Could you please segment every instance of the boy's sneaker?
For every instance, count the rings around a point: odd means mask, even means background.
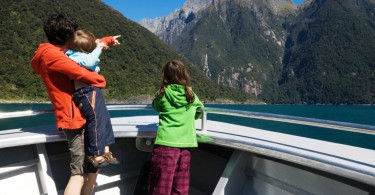
[[[89,156],[87,157],[89,162],[95,167],[101,169],[99,168],[103,168],[109,165],[110,163],[108,162],[106,157],[104,156]]]
[[[103,155],[104,158],[106,158],[106,161],[111,164],[120,164],[120,161],[118,160],[114,157],[113,157],[111,152],[105,152]]]

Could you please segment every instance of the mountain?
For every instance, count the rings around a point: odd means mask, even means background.
[[[307,0],[297,8],[292,1],[284,0],[221,0],[201,1],[187,0],[183,7],[163,18],[142,20],[141,24],[153,32],[160,38],[195,64],[215,82],[237,88],[260,97],[268,103],[347,104],[371,104],[375,103],[374,57],[373,53],[375,45],[374,0]],[[204,4],[198,6],[197,1]]]
[[[31,69],[30,61],[39,44],[47,41],[43,31],[43,24],[51,14],[63,12],[75,17],[80,22],[80,28],[89,29],[98,37],[121,34],[120,45],[102,53],[100,62],[101,72],[107,79],[107,86],[104,91],[107,99],[112,101],[139,102],[149,102],[161,84],[161,69],[164,63],[171,59],[181,59],[186,65],[191,77],[193,89],[203,101],[250,102],[258,101],[253,97],[234,89],[217,84],[205,76],[203,72],[185,58],[172,49],[152,33],[140,25],[127,19],[121,14],[98,0],[84,0],[80,1],[68,0],[43,1],[29,0],[8,1],[0,0],[0,28],[0,83],[0,99],[7,100],[22,100],[27,101],[32,100],[43,101],[48,100],[46,92],[40,78]]]
[[[264,98],[273,96],[277,90],[278,76],[282,69],[282,59],[284,46],[287,35],[287,31],[283,27],[284,22],[296,12],[297,8],[291,1],[269,0],[209,0],[203,1],[187,0],[183,6],[164,18],[150,19],[142,20],[140,24],[152,31],[160,38],[195,64],[212,80],[219,84],[223,84],[234,88],[238,88],[250,94]]]
[[[166,42],[170,44],[179,36],[187,25],[195,19],[195,15],[200,11],[204,11],[210,4],[212,0],[189,0],[184,3],[182,8],[176,10],[166,17],[162,17],[153,19],[145,19],[141,20],[140,24],[148,29],[154,33],[159,37]]]
[[[287,39],[284,60],[285,65],[282,72],[282,77],[279,83],[283,100],[290,102],[320,103],[341,104],[371,104],[375,103],[375,28],[375,0],[331,0],[327,1],[321,0],[316,0],[308,6],[305,6],[297,18],[290,26],[290,34]]]

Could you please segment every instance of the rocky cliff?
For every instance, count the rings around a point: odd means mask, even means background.
[[[275,76],[281,68],[283,51],[286,38],[286,31],[281,27],[287,17],[296,13],[296,6],[289,0],[201,0],[187,0],[182,7],[174,11],[169,16],[153,19],[144,19],[139,23],[154,33],[161,39],[187,57],[202,69],[208,77],[218,83],[227,85],[231,87],[240,89],[246,92],[257,96],[263,93],[264,89],[273,88],[276,84]]]

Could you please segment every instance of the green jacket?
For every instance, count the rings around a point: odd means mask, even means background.
[[[161,99],[157,94],[152,103],[153,108],[159,113],[159,124],[157,133],[155,141],[155,144],[172,147],[185,148],[198,146],[197,141],[196,135],[195,120],[201,117],[201,113],[196,113],[197,108],[203,108],[203,104],[195,94],[195,99],[192,104],[188,104],[185,95],[185,87],[181,85],[175,84],[169,84],[165,89],[165,94]]]

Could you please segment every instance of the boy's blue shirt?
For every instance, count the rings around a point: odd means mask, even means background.
[[[86,53],[73,50],[69,49],[65,54],[70,58],[80,65],[88,69],[93,71],[98,72],[100,71],[99,63],[100,61],[99,57],[101,54],[102,50],[100,47],[96,47],[91,53]]]

